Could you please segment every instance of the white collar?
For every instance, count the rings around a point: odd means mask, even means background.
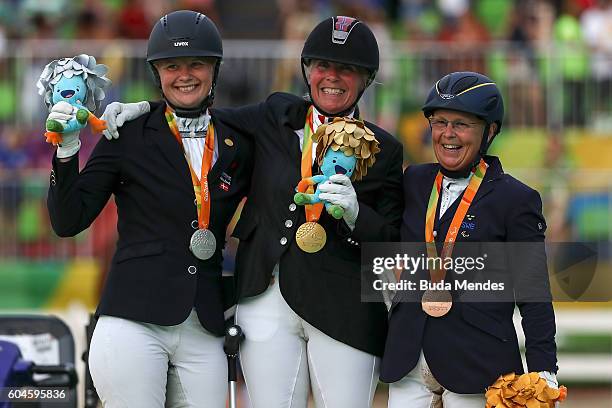
[[[211,117],[208,110],[206,112],[198,117],[194,118],[189,118],[179,117],[173,112],[179,132],[181,133],[181,137],[205,137]]]
[[[316,132],[317,128],[322,124],[331,122],[333,119],[329,117],[327,117],[323,115],[318,111],[314,105],[313,106],[313,132]],[[353,111],[349,114],[345,116],[347,116],[353,118],[355,110],[353,108]],[[324,118],[324,121],[321,121],[321,120],[320,116]]]
[[[448,189],[451,184],[454,188],[452,189],[458,189],[456,190],[462,191],[467,187],[470,181],[471,177],[473,173],[471,171],[469,175],[470,176],[463,178],[451,178],[447,176],[443,176],[443,186]]]

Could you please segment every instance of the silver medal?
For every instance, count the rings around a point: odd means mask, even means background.
[[[210,230],[206,229],[197,229],[193,234],[190,240],[190,245],[189,247],[195,257],[202,260],[206,260],[210,258],[214,255],[216,248],[216,239],[214,235]]]

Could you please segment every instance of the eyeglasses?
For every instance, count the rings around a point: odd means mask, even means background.
[[[451,124],[453,130],[460,133],[465,132],[473,128],[477,125],[483,124],[478,122],[464,122],[459,120],[455,121],[448,121],[444,119],[440,119],[431,117],[428,120],[432,129],[440,131],[446,129],[449,123]]]

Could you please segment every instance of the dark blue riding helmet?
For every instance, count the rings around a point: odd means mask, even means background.
[[[496,84],[489,78],[482,74],[474,72],[454,72],[443,77],[433,86],[422,109],[425,116],[430,117],[436,109],[447,109],[474,114],[485,121],[489,125],[493,123],[497,123],[496,135],[500,131],[503,121],[504,111],[503,98]]]

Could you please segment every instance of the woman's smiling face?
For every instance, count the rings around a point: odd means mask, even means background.
[[[164,95],[172,105],[186,109],[198,107],[210,92],[213,78],[215,62],[215,58],[189,57],[182,57],[165,59],[154,62],[155,67],[159,74],[162,90]]]
[[[439,109],[435,111],[429,119],[432,130],[432,136],[434,153],[441,166],[448,170],[453,171],[463,170],[472,164],[478,154],[484,130],[485,124],[481,119],[472,114],[450,110]],[[488,138],[492,136],[497,125],[492,123]]]
[[[310,94],[315,104],[327,113],[334,114],[346,111],[354,104],[359,94],[365,87],[368,74],[363,70],[357,67],[350,65],[337,63],[329,61],[313,59],[310,63],[307,70],[310,87]]]

